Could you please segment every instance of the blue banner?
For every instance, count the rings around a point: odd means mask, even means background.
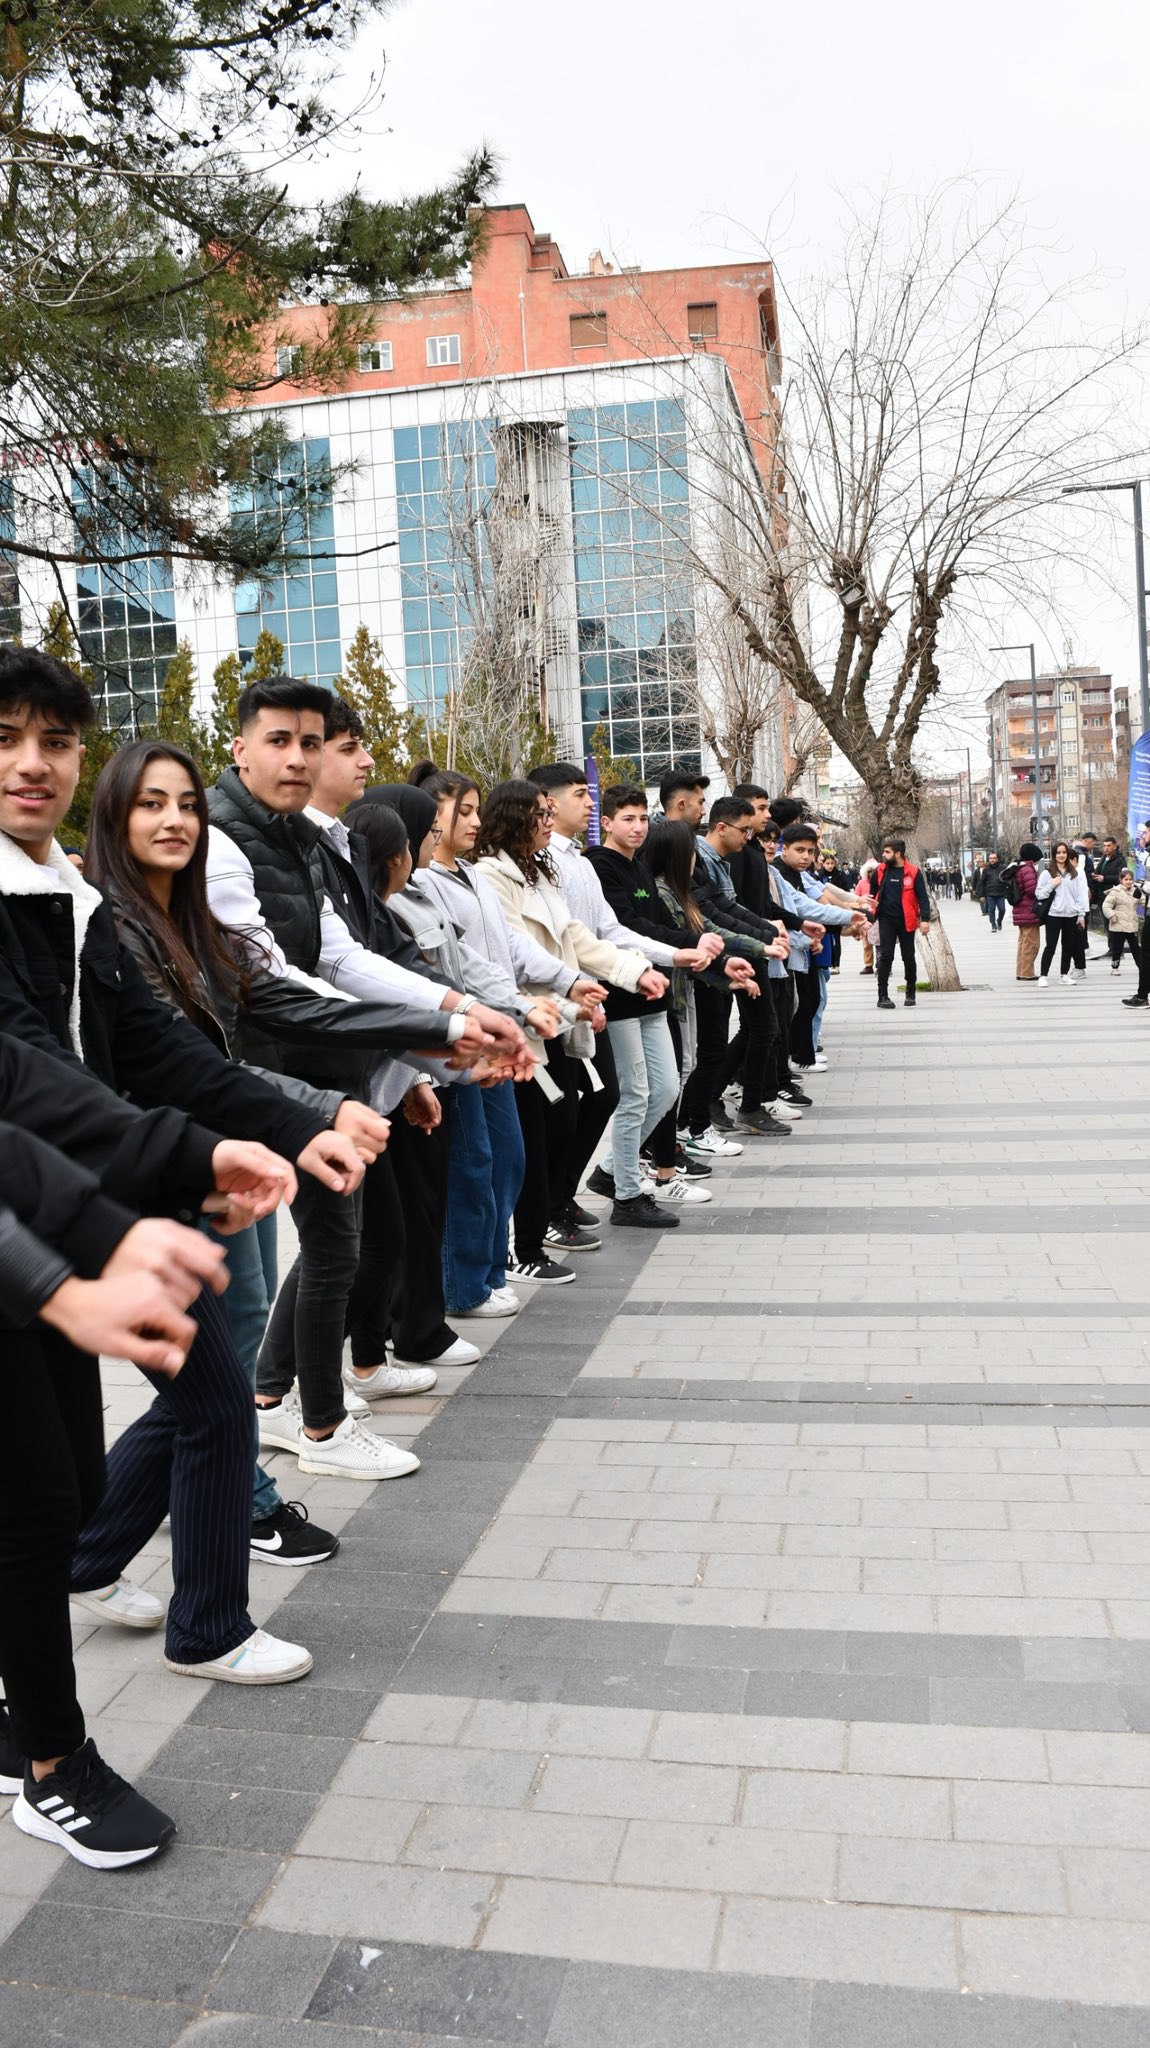
[[[601,840],[600,779],[596,760],[589,756],[584,758],[588,786],[593,802],[593,808],[586,835],[587,845],[592,846],[600,846]]]
[[[1131,754],[1128,797],[1127,830],[1136,879],[1145,879],[1150,872],[1150,733],[1144,733],[1134,744]]]

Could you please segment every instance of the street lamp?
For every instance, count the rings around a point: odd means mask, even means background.
[[[1030,663],[1032,725],[1034,760],[1035,808],[1041,826],[1042,812],[1041,769],[1036,667],[1034,643],[1010,643],[991,647],[989,651],[1028,651]]]
[[[1150,668],[1148,664],[1146,599],[1147,595],[1142,507],[1142,481],[1138,480],[1063,487],[1062,495],[1072,495],[1130,490],[1133,494],[1136,595],[1140,689],[1141,720],[1143,733],[1150,732]]]

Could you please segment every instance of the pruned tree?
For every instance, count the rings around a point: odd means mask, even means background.
[[[207,725],[197,713],[197,681],[193,649],[189,641],[180,642],[165,672],[157,710],[155,730],[157,737],[184,749],[202,764],[209,752],[210,737]]]
[[[384,662],[381,642],[361,623],[346,650],[342,672],[334,680],[332,689],[358,712],[364,723],[364,745],[373,757],[376,782],[402,782],[415,755],[419,736],[417,716],[398,703]]]

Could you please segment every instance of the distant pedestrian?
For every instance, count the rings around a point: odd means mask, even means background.
[[[872,883],[874,909],[879,933],[877,970],[878,984],[878,1008],[889,1009],[896,1007],[889,996],[889,980],[896,947],[900,950],[905,976],[905,1007],[916,1006],[917,971],[914,933],[919,926],[931,922],[930,900],[920,870],[905,858],[905,841],[895,837],[884,842],[882,859],[875,871]]]
[[[1060,839],[1055,845],[1049,863],[1038,876],[1036,899],[1039,904],[1048,904],[1047,936],[1040,967],[1039,983],[1045,987],[1055,950],[1061,944],[1061,979],[1068,985],[1075,985],[1084,976],[1086,957],[1086,921],[1089,910],[1089,892],[1086,876],[1080,871],[1077,857],[1067,842]]]
[[[1007,888],[1012,904],[1012,918],[1017,934],[1016,957],[1016,980],[1034,982],[1039,978],[1034,971],[1041,934],[1041,924],[1036,899],[1042,849],[1036,842],[1028,841],[1021,846],[1018,863],[1008,873]]]
[[[1139,902],[1140,891],[1136,891],[1131,869],[1123,867],[1115,884],[1104,897],[1102,907],[1108,930],[1108,942],[1112,974],[1120,973],[1123,952],[1129,950],[1137,969],[1141,968]]]
[[[988,855],[982,874],[981,895],[991,931],[1000,931],[1004,921],[1006,905],[1005,871],[997,851],[991,851]]]

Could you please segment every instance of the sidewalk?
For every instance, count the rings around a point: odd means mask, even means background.
[[[1078,990],[1016,985],[1013,944],[964,903],[945,912],[970,992],[879,1015],[850,945],[829,1006],[829,1071],[788,1143],[754,1142],[710,1182],[717,1200],[650,1244],[609,1231],[571,1289],[541,1292],[442,1400],[389,1407],[381,1426],[416,1433],[424,1467],[413,1480],[369,1489],[276,1476],[344,1536],[333,1566],[257,1574],[256,1612],[315,1651],[314,1676],[284,1689],[210,1687],[165,1673],[155,1637],[79,1629],[79,1669],[100,1742],[179,1819],[178,1845],[155,1867],[103,1879],[0,1827],[0,2040],[88,2048],[446,2048],[1072,2048],[1144,2048],[1150,2029],[1150,1297],[1142,1168],[1150,1130],[1150,1014],[1122,1010],[1134,973],[1113,978],[1101,951]],[[113,1422],[140,1398],[128,1372],[109,1377]]]

